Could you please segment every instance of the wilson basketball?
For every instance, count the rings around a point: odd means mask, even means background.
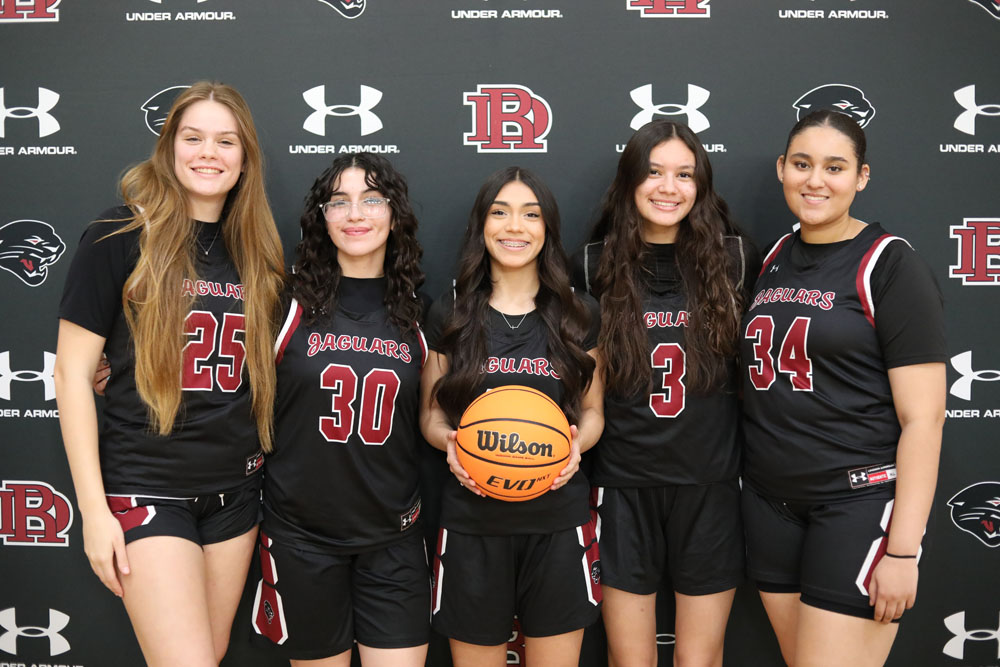
[[[571,439],[568,421],[557,404],[544,393],[526,386],[509,385],[487,391],[472,402],[462,416],[457,431],[457,458],[485,495],[505,501],[523,501],[538,497],[547,491],[569,458]]]

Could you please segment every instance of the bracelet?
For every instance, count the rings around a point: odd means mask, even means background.
[[[918,555],[899,555],[890,553],[887,551],[883,554],[887,557],[898,559],[916,559]]]

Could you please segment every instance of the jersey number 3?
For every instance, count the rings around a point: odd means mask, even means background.
[[[807,346],[808,333],[811,319],[807,317],[796,317],[786,333],[781,345],[777,359],[777,371],[788,374],[794,391],[813,391],[812,363],[808,355]],[[768,390],[775,381],[775,366],[772,356],[774,322],[770,316],[761,315],[754,318],[747,326],[745,337],[753,342],[754,363],[748,367],[749,380],[757,390]]]
[[[683,348],[675,343],[659,343],[651,353],[651,361],[654,377],[654,389],[661,389],[662,391],[651,393],[649,400],[650,410],[659,418],[676,418],[685,408],[685,387],[683,380],[686,373],[686,357]],[[657,375],[660,376],[657,384]]]
[[[361,393],[360,419],[356,419],[355,401],[359,379],[351,366],[330,363],[320,375],[320,386],[333,392],[331,408],[334,415],[319,417],[319,431],[328,442],[346,443],[354,429],[357,420],[357,432],[364,445],[384,445],[392,430],[395,401],[400,385],[399,377],[394,371],[385,369],[373,369],[363,379]]]

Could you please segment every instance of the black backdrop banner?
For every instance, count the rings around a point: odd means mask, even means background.
[[[1000,71],[1000,8],[994,0],[757,0],[748,3],[719,0],[188,0],[0,0],[0,465],[0,665],[136,666],[143,663],[122,606],[92,574],[82,550],[81,526],[58,428],[53,376],[57,305],[70,258],[86,223],[117,200],[116,182],[124,168],[146,158],[177,90],[199,79],[218,79],[239,88],[253,109],[266,156],[268,192],[288,255],[295,246],[301,202],[316,175],[338,154],[363,150],[385,154],[408,177],[424,249],[430,295],[449,286],[465,217],[481,180],[499,167],[517,163],[534,169],[550,184],[562,208],[568,250],[580,244],[632,130],[657,117],[685,121],[699,133],[713,161],[717,187],[757,243],[767,243],[792,225],[773,166],[796,115],[816,104],[838,103],[867,128],[872,180],[852,212],[908,239],[932,266],[946,298],[950,354],[948,412],[938,490],[925,542],[918,605],[905,616],[889,665],[999,665],[1000,601],[993,584],[1000,567],[1000,348],[993,342],[1000,327]],[[754,592],[745,587],[738,595],[727,635],[726,665],[780,664],[776,643]],[[283,665],[249,647],[246,606],[239,613],[226,665]],[[427,535],[433,535],[443,461],[428,448],[424,463]],[[660,594],[660,664],[671,664],[673,618],[670,594]],[[587,632],[581,665],[605,665],[604,640],[600,625]],[[433,640],[428,665],[450,665],[445,640]]]

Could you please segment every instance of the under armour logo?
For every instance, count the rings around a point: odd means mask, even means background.
[[[966,640],[975,641],[997,641],[997,657],[1000,658],[1000,621],[996,630],[982,629],[966,630],[965,623],[965,611],[953,614],[944,619],[944,625],[955,636],[946,643],[943,649],[944,654],[957,659],[963,659]]]
[[[710,91],[689,83],[687,89],[688,98],[686,104],[655,104],[652,100],[652,84],[646,84],[630,91],[630,95],[632,99],[642,110],[633,117],[630,124],[631,129],[636,130],[653,120],[654,115],[687,115],[688,125],[693,132],[697,133],[709,128],[710,123],[706,116],[698,110],[709,99]]]
[[[158,4],[162,4],[162,0],[148,0],[151,2]],[[208,0],[197,0],[198,3],[206,2]]]
[[[972,351],[967,351],[956,355],[951,358],[951,364],[961,377],[952,384],[949,391],[953,395],[964,400],[971,400],[972,383],[976,381],[1000,381],[1000,370],[994,370],[990,369],[977,371],[972,369]]]
[[[62,0],[0,0],[0,23],[7,22],[55,22],[59,20],[59,11],[56,9]]]
[[[376,132],[382,129],[383,125],[380,119],[372,110],[381,100],[383,93],[377,89],[360,84],[360,101],[358,106],[343,104],[330,105],[326,104],[325,85],[320,85],[305,91],[302,96],[306,103],[315,111],[307,117],[303,125],[303,129],[318,136],[325,136],[326,132],[325,123],[327,116],[333,116],[344,117],[358,115],[360,120],[361,136],[365,136]]]
[[[851,482],[855,484],[863,483],[868,481],[868,477],[865,472],[861,471],[862,472],[853,472],[850,474]]]
[[[769,271],[770,273],[774,273],[779,271],[780,270],[780,266],[778,264],[774,264],[770,267]]]
[[[57,119],[49,112],[57,105],[60,95],[55,92],[42,87],[38,87],[38,107],[7,107],[5,101],[4,88],[0,86],[0,138],[5,138],[5,125],[8,118],[22,119],[37,118],[39,130],[39,137],[45,137],[59,131],[60,125]]]
[[[1000,116],[1000,104],[988,104],[978,105],[976,101],[976,85],[970,85],[954,91],[954,98],[965,110],[955,119],[954,128],[968,135],[975,135],[976,117],[980,115],[995,117]]]
[[[17,655],[18,637],[26,637],[37,638],[46,637],[49,641],[49,653],[51,657],[70,651],[70,644],[59,632],[68,626],[70,618],[67,614],[53,609],[49,609],[49,627],[31,626],[17,626],[16,613],[14,607],[0,611],[0,625],[5,631],[0,637],[0,650],[13,655]]]
[[[26,370],[12,371],[9,362],[10,351],[0,353],[0,399],[11,400],[11,384],[15,381],[29,382],[38,381],[43,383],[45,400],[53,400],[55,396],[54,369],[56,358],[55,354],[48,352],[43,352],[43,369],[39,371]]]

